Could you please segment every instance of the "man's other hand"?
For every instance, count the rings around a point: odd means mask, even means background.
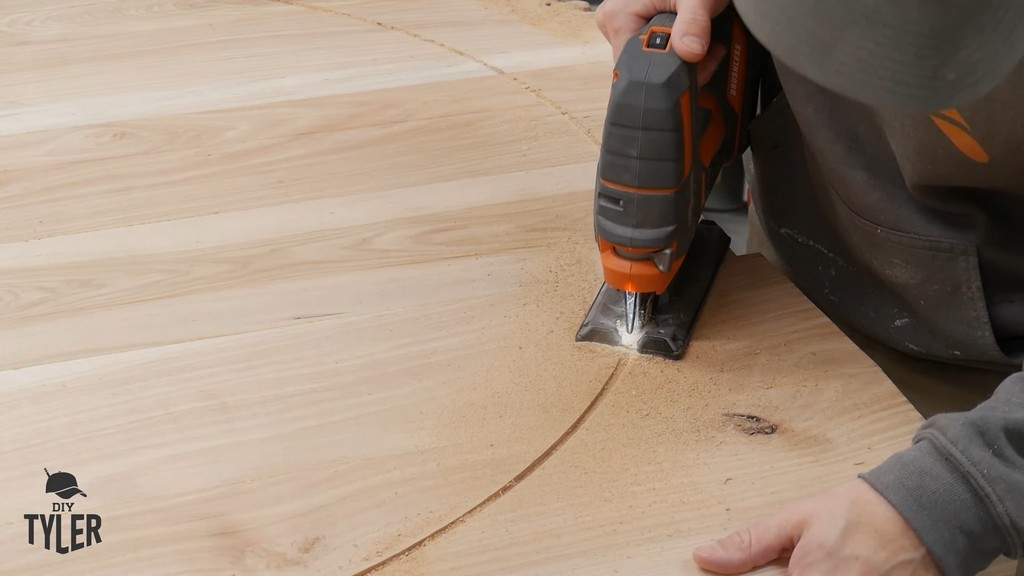
[[[916,534],[895,509],[863,480],[857,479],[815,496],[791,503],[769,518],[695,550],[692,557],[701,568],[720,574],[741,574],[788,557],[789,573],[795,576],[825,574],[855,574],[863,576],[940,576],[939,571]]]

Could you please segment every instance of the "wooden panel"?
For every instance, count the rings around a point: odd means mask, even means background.
[[[0,181],[0,403],[4,416],[0,486],[10,490],[0,508],[0,543],[6,571],[47,575],[68,559],[28,543],[24,514],[49,512],[43,469],[72,471],[88,494],[74,509],[103,516],[103,543],[75,554],[75,569],[87,573],[304,573],[317,569],[354,572],[410,543],[488,495],[535,460],[584,411],[616,361],[599,353],[571,354],[572,338],[551,326],[571,324],[589,300],[580,266],[592,254],[586,234],[595,145],[542,100],[476,62],[376,26],[277,3],[160,3],[26,4],[3,21],[17,41],[0,84],[30,97],[5,100],[0,110],[4,169]],[[551,268],[552,245],[570,266]]]
[[[726,262],[686,358],[680,364],[627,355],[599,407],[562,450],[514,491],[442,537],[384,566],[380,574],[698,574],[689,556],[695,546],[769,513],[787,501],[856,475],[902,447],[920,421],[877,368],[760,256],[746,256]],[[762,417],[766,422],[757,425],[734,414]],[[761,573],[785,573],[775,568]]]
[[[919,420],[882,375],[776,272],[756,258],[730,259],[687,361],[673,364],[572,341],[600,280],[591,231],[591,193],[610,62],[588,14],[556,2],[445,0],[416,7],[398,1],[144,0],[79,2],[14,0],[0,13],[0,158],[0,410],[5,415],[0,442],[0,547],[6,572],[30,575],[67,571],[119,574],[355,574],[378,565],[395,574],[685,570],[689,547],[783,502],[870,465],[904,444]],[[56,498],[44,492],[45,472],[72,471],[88,496],[73,498],[74,512],[100,514],[103,542],[64,557],[27,542],[26,514],[48,514]],[[772,436],[745,436],[723,412],[755,413],[781,425]]]

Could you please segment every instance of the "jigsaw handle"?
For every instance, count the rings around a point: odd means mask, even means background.
[[[681,264],[698,225],[707,196],[722,167],[742,153],[746,146],[746,125],[754,111],[757,84],[754,66],[758,48],[731,6],[712,22],[712,41],[727,45],[728,51],[709,83],[701,89],[695,89],[696,68],[680,58],[670,46],[675,13],[660,13],[626,43],[614,69],[595,186],[595,232],[607,283],[622,291],[663,294]],[[696,114],[692,101],[696,92]]]

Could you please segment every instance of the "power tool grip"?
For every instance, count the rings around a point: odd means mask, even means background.
[[[690,86],[696,75],[695,66],[681,59],[670,46],[675,13],[660,13],[626,43],[614,70],[597,173],[595,205],[595,229],[607,281],[620,290],[662,293],[680,265],[699,222],[708,193],[723,165],[738,156],[745,146],[746,121],[752,112],[749,77],[753,72],[753,44],[731,6],[712,22],[712,41],[727,45],[727,54],[706,87]],[[696,116],[691,112],[692,98],[697,98]]]
[[[671,29],[675,14],[659,14],[637,35],[628,40],[616,64],[609,99],[599,160],[597,191],[597,217],[605,239],[619,246],[640,249],[659,249],[671,244],[679,214],[686,211],[691,198],[676,193],[683,184],[690,170],[690,129],[694,120],[690,118],[687,65],[670,48]]]

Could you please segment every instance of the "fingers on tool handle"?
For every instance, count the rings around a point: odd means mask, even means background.
[[[711,28],[711,21],[716,16],[728,5],[729,0],[676,0],[675,5],[676,17],[673,29],[673,47],[679,56],[688,62],[697,63],[707,56],[710,48]]]

